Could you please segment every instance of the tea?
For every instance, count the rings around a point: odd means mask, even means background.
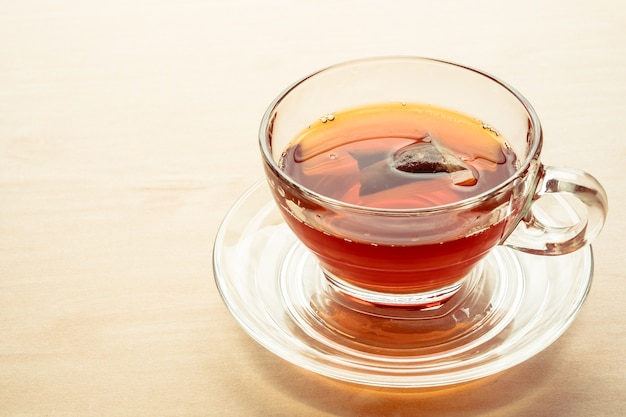
[[[493,129],[474,119],[450,110],[430,106],[398,103],[365,107],[325,117],[313,124],[294,140],[281,158],[281,168],[300,185],[325,196],[352,204],[377,208],[423,208],[452,203],[471,197],[492,188],[508,178],[516,169],[515,155]],[[455,155],[457,163],[465,163],[475,182],[455,184],[454,173],[459,171],[446,172],[445,166],[432,169],[434,164],[427,160],[424,164],[430,171],[419,171],[419,166],[412,171],[407,164],[398,166],[398,152],[416,145],[430,145],[435,141],[438,145],[429,147],[431,151]],[[450,170],[460,168],[449,164]]]
[[[367,290],[398,293],[413,293],[429,291],[454,284],[467,275],[471,269],[504,235],[505,221],[494,221],[491,215],[497,202],[460,214],[454,211],[432,215],[432,219],[412,216],[409,209],[427,209],[458,202],[488,191],[512,176],[517,168],[517,157],[497,132],[480,121],[455,111],[427,105],[403,103],[385,103],[327,115],[312,124],[293,140],[281,156],[280,167],[295,183],[313,192],[354,206],[355,214],[362,208],[401,211],[402,215],[373,217],[364,224],[350,220],[350,215],[333,211],[301,198],[286,185],[274,184],[280,190],[276,197],[288,223],[305,245],[317,255],[325,271],[334,277]]]

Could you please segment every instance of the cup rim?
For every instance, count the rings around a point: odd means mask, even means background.
[[[264,162],[268,165],[275,174],[292,186],[299,190],[309,198],[320,204],[357,212],[390,215],[415,215],[460,209],[483,202],[504,191],[518,178],[523,177],[525,172],[529,170],[533,161],[537,159],[542,147],[543,135],[539,117],[530,102],[516,89],[506,82],[484,71],[468,66],[450,61],[433,58],[403,55],[361,58],[345,61],[322,68],[303,77],[293,83],[283,90],[270,104],[262,117],[259,129],[259,144]],[[527,155],[516,171],[505,180],[493,187],[479,194],[450,203],[418,208],[381,208],[358,205],[331,198],[306,187],[296,182],[279,167],[273,157],[268,133],[273,121],[274,111],[287,95],[301,84],[318,75],[338,68],[376,61],[409,61],[442,64],[473,72],[501,86],[517,99],[528,114],[530,122],[528,131],[532,131],[534,140],[531,145]]]

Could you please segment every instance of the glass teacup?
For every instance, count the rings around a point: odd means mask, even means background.
[[[498,244],[522,251],[545,256],[571,253],[590,243],[599,234],[607,214],[607,197],[600,183],[590,175],[577,169],[542,165],[540,157],[543,138],[539,119],[528,101],[509,85],[485,73],[456,64],[423,58],[393,57],[360,60],[336,65],[308,76],[290,86],[271,104],[261,122],[260,143],[267,179],[280,212],[299,240],[315,255],[331,288],[355,301],[368,305],[423,309],[437,308],[451,298],[480,267],[481,260]],[[489,173],[499,169],[499,178]]]

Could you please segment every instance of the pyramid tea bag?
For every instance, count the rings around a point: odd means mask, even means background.
[[[462,159],[431,136],[427,136],[420,141],[410,144],[398,150],[392,155],[379,153],[375,154],[351,152],[351,156],[357,160],[361,174],[361,186],[359,195],[363,196],[403,185],[421,179],[425,175],[448,173],[454,185],[469,186],[476,184],[477,178],[473,171]]]
[[[429,136],[431,140],[414,143],[398,150],[392,157],[392,167],[403,172],[414,173],[434,173],[443,172],[451,174],[452,181],[456,185],[474,185],[477,179],[469,166],[459,157],[454,153],[445,147],[437,140]]]

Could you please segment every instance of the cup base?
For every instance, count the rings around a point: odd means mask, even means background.
[[[439,351],[448,351],[459,343],[463,345],[488,337],[490,333],[502,331],[501,327],[509,323],[523,293],[523,281],[518,268],[509,258],[490,257],[488,262],[480,262],[470,274],[450,288],[450,292],[392,295],[361,290],[351,286],[347,288],[325,272],[303,246],[297,245],[284,261],[281,280],[283,297],[287,300],[286,307],[291,317],[299,327],[317,340],[340,341],[342,345],[369,354],[377,354],[383,351],[390,356],[411,356],[417,352],[421,355],[426,351],[434,354]],[[498,279],[505,272],[509,278],[505,281]],[[289,279],[298,275],[302,280]]]
[[[329,272],[322,267],[321,268],[329,286],[330,290],[347,297],[357,303],[388,308],[394,308],[418,310],[426,310],[439,309],[452,297],[460,290],[466,280],[480,276],[483,266],[479,263],[469,275],[448,286],[433,291],[414,293],[390,293],[373,291],[357,287]]]

